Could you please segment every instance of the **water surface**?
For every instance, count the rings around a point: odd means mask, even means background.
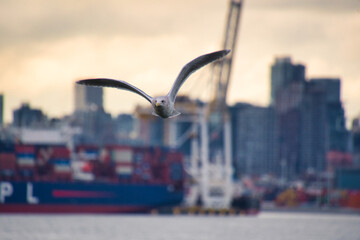
[[[360,215],[298,213],[269,213],[265,212],[255,216],[186,216],[146,215],[24,215],[20,214],[14,215],[0,215],[0,240],[36,240],[40,239],[49,240],[92,240],[99,239],[103,240],[112,239],[141,240],[186,240],[190,239],[203,240],[254,239],[289,240],[296,239],[307,240],[311,239],[318,240],[330,240],[334,239],[343,240],[360,240]]]

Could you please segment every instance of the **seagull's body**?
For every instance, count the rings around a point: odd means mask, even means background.
[[[78,81],[77,83],[85,85],[101,87],[112,87],[126,90],[131,91],[140,95],[150,102],[154,110],[153,115],[155,115],[164,118],[169,118],[174,117],[180,114],[179,112],[174,109],[174,103],[178,92],[180,88],[187,78],[194,72],[200,68],[227,55],[231,50],[223,50],[203,55],[193,60],[184,66],[179,74],[172,87],[168,94],[164,96],[156,97],[152,97],[147,94],[138,88],[124,81],[104,78],[87,79]]]
[[[154,99],[152,102],[152,105],[154,110],[153,115],[162,117],[163,118],[169,118],[174,117],[180,114],[179,112],[175,110],[174,105],[174,101],[170,101],[172,100],[167,96],[164,96],[155,98]]]

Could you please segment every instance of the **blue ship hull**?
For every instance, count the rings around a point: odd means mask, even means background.
[[[2,181],[0,184],[0,212],[8,212],[59,213],[114,213],[147,212],[154,208],[166,206],[172,206],[180,204],[183,200],[184,192],[181,190],[176,190],[172,185],[162,184],[132,184],[89,182],[22,182]]]

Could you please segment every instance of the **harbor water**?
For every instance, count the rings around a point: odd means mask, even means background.
[[[300,240],[333,240],[360,240],[360,215],[320,213],[290,213],[264,212],[254,216],[196,216],[184,215],[178,216],[172,215],[58,215],[44,214],[40,215],[10,214],[0,214],[0,240],[7,240],[71,240],[119,239],[134,240],[166,240],[170,239],[177,240],[193,239],[200,240],[255,239]]]

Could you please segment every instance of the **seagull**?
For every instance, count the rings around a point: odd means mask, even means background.
[[[210,63],[226,56],[231,50],[222,50],[199,56],[191,61],[184,66],[177,77],[171,89],[167,95],[163,96],[156,97],[152,97],[147,94],[143,91],[136,87],[124,81],[112,79],[104,78],[85,79],[83,80],[77,81],[77,84],[100,87],[109,87],[121,89],[130,91],[140,95],[150,102],[154,110],[152,114],[159,117],[164,118],[170,118],[178,116],[180,113],[174,107],[175,100],[178,92],[180,88],[187,78],[194,72],[204,66]]]

